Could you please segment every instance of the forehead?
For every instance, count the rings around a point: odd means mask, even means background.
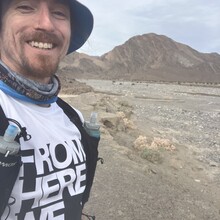
[[[25,3],[27,3],[35,5],[35,6],[40,3],[47,3],[48,5],[48,7],[59,7],[60,4],[60,7],[65,7],[70,13],[71,15],[70,4],[70,0],[0,0],[0,29],[1,27],[1,22],[2,18],[7,11],[14,8],[15,5],[16,7],[16,4]]]
[[[0,4],[4,3],[8,4],[13,3],[17,4],[15,3],[26,2],[31,2],[36,3],[45,2],[51,4],[60,4],[69,6],[69,0],[0,0]]]

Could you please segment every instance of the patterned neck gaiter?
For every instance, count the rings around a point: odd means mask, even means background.
[[[58,93],[59,93],[60,89],[60,82],[57,76],[55,75],[51,78],[51,82],[48,84],[43,84],[26,78],[21,75],[18,74],[9,69],[1,60],[0,62],[0,89],[7,94],[13,97],[18,99],[36,104],[50,104],[54,102],[56,102]]]

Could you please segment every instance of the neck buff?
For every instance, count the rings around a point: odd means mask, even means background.
[[[51,79],[51,82],[48,84],[43,84],[26,78],[16,73],[11,70],[1,61],[0,62],[0,89],[7,94],[13,97],[14,98],[29,102],[35,104],[50,104],[54,102],[56,102],[58,93],[59,93],[60,89],[60,82],[57,76],[54,75]]]

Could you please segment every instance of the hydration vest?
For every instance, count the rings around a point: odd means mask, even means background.
[[[57,104],[61,108],[71,121],[77,127],[81,134],[82,139],[82,143],[86,156],[87,175],[86,186],[85,190],[83,194],[82,205],[84,205],[88,201],[95,173],[97,162],[100,159],[102,164],[104,160],[98,157],[98,144],[100,140],[100,137],[93,137],[88,134],[83,126],[83,124],[77,112],[68,104],[64,101],[58,97]],[[2,215],[8,203],[11,193],[19,172],[19,170],[22,164],[20,155],[8,155],[6,158],[4,154],[0,154],[0,216]],[[8,119],[5,115],[0,105],[0,136],[3,136],[5,131],[9,125],[9,121],[13,121],[13,119]],[[20,137],[28,139],[28,135],[25,127],[22,127],[19,123],[17,124],[20,128],[20,133],[16,140],[18,143]]]

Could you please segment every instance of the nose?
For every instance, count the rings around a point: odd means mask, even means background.
[[[43,3],[39,6],[38,11],[36,14],[36,23],[35,28],[39,30],[45,30],[51,32],[55,31],[54,30],[54,26],[53,19],[51,15],[50,11],[47,5]]]

